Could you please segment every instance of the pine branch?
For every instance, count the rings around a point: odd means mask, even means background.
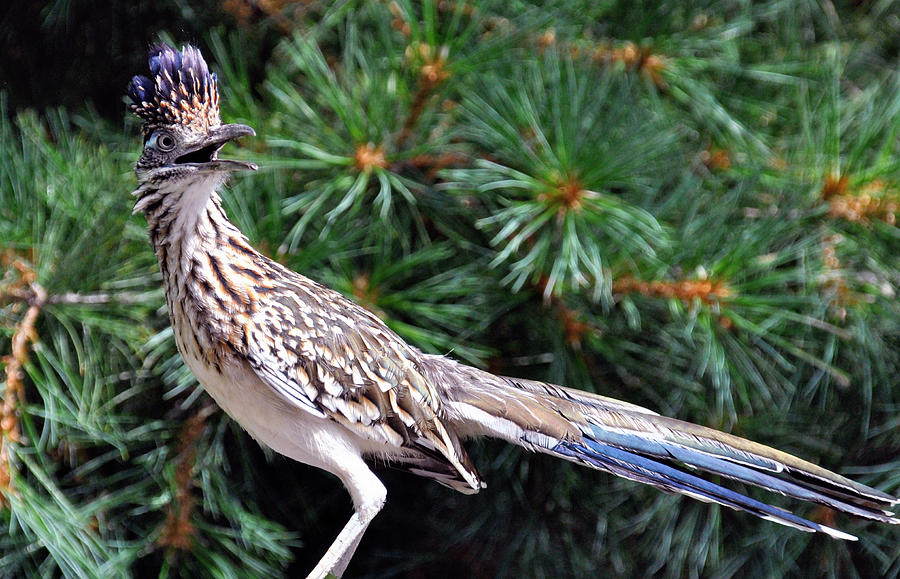
[[[21,259],[13,257],[10,265],[19,273],[19,279],[0,290],[0,302],[13,301],[27,304],[27,309],[15,327],[10,342],[10,354],[2,358],[6,377],[2,403],[0,406],[0,507],[5,506],[6,497],[15,491],[13,484],[14,468],[9,451],[9,445],[21,442],[21,432],[18,415],[19,409],[25,402],[25,391],[23,367],[28,363],[29,345],[37,341],[36,324],[41,310],[47,299],[46,290],[35,281],[36,276],[34,270]],[[6,253],[4,261],[11,256]]]

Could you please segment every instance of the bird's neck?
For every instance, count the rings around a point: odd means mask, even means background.
[[[253,249],[244,235],[227,218],[216,190],[224,179],[216,176],[163,184],[143,183],[135,193],[138,198],[134,209],[144,213],[148,222],[150,237],[160,264],[171,314],[182,312],[190,314],[191,323],[200,324],[207,318],[216,322],[209,327],[226,330],[241,323],[242,316],[251,314],[258,300],[270,262]],[[231,340],[230,334],[221,338]]]
[[[216,191],[225,178],[223,174],[208,174],[191,179],[177,180],[168,180],[162,183],[144,182],[135,192],[137,199],[134,210],[144,213],[148,223],[151,242],[159,255],[161,249],[176,250],[184,258],[193,258],[197,253],[209,252],[229,237],[243,238],[242,234],[228,219],[221,206],[221,199]]]

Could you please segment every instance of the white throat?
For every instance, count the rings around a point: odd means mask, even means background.
[[[147,215],[148,221],[155,221],[167,231],[165,237],[159,241],[172,245],[181,245],[188,254],[203,240],[213,238],[215,234],[209,212],[216,204],[218,197],[217,188],[223,184],[229,174],[222,172],[192,174],[187,178],[179,180],[173,179],[158,189],[149,194],[140,190],[135,193],[142,195],[133,208],[135,212],[144,211]]]
[[[175,217],[170,234],[172,242],[182,241],[183,244],[196,235],[202,238],[211,238],[214,234],[208,218],[207,208],[213,196],[217,196],[216,190],[225,180],[227,173],[210,173],[202,178],[191,181],[176,202],[175,211]]]

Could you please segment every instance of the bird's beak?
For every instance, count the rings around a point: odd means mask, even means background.
[[[250,126],[239,124],[227,124],[213,129],[201,140],[192,146],[175,160],[175,164],[192,165],[199,170],[206,172],[236,171],[243,170],[254,170],[258,168],[256,164],[242,161],[218,159],[217,155],[220,149],[230,141],[245,136],[255,136],[255,132]]]

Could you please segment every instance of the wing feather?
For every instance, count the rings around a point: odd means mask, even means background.
[[[273,297],[261,305],[252,317],[248,331],[259,333],[247,341],[247,358],[258,377],[291,404],[318,417],[336,421],[361,437],[385,445],[379,456],[405,464],[418,474],[431,472],[435,480],[462,491],[473,492],[484,486],[455,433],[443,423],[441,398],[415,362],[422,354],[409,346],[377,317],[341,295],[285,269],[285,291],[273,292]]]

